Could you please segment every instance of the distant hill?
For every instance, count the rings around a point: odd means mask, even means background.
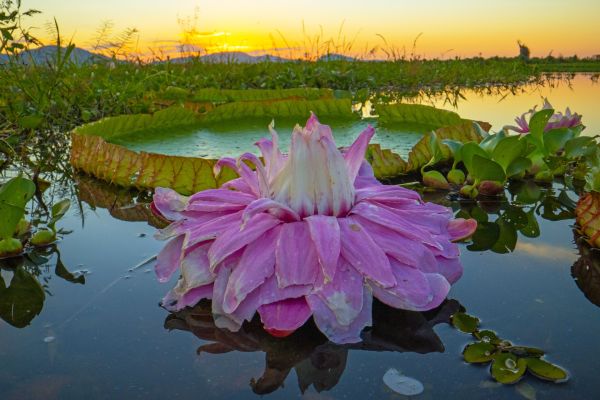
[[[318,58],[318,61],[356,61],[357,59],[353,57],[348,56],[336,53],[329,53]]]
[[[44,46],[33,49],[24,51],[19,54],[19,60],[24,64],[28,65],[33,63],[38,64],[44,64],[55,59],[57,54],[57,46]],[[84,49],[75,47],[70,54],[70,60],[78,64],[84,64],[110,60],[110,58],[102,55],[93,53]],[[0,55],[0,63],[6,63],[9,58],[5,55]],[[65,54],[66,48],[62,47],[61,50],[63,55]]]
[[[287,62],[291,60],[277,56],[269,55],[254,56],[243,52],[221,52],[217,53],[214,53],[197,57],[192,56],[172,58],[168,60],[168,62],[177,64],[184,63],[194,60],[210,63],[249,63],[247,64],[259,63],[267,61],[272,62]],[[167,62],[166,60],[161,62]]]

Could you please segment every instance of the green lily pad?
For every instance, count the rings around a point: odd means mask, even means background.
[[[471,363],[487,363],[493,359],[496,351],[496,346],[490,343],[478,342],[467,345],[463,351],[463,356],[466,362]]]
[[[513,384],[519,381],[527,370],[527,359],[519,358],[509,353],[499,353],[494,358],[491,365],[490,370],[492,377],[497,381],[504,384]]]
[[[528,371],[534,375],[539,378],[556,382],[563,382],[568,380],[568,374],[565,370],[554,364],[548,362],[539,358],[528,358],[525,359],[527,366]]]
[[[463,312],[458,312],[451,316],[451,322],[454,327],[461,331],[465,333],[472,333],[476,331],[479,325],[480,321],[479,319]]]
[[[508,350],[513,354],[519,357],[537,357],[537,358],[541,357],[546,353],[542,350],[537,348],[524,346],[511,346]]]

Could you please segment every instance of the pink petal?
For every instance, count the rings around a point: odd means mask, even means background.
[[[225,231],[237,229],[241,226],[242,210],[234,213],[221,216],[217,213],[214,215],[218,217],[206,222],[199,223],[194,219],[185,222],[186,223],[188,234],[188,246],[201,242],[215,239]]]
[[[413,266],[425,272],[437,272],[435,255],[430,251],[428,247],[417,241],[409,239],[390,229],[378,224],[372,222],[359,216],[353,216],[364,227],[375,243],[390,257],[392,257],[401,262],[408,265]]]
[[[470,237],[475,231],[477,227],[477,221],[473,219],[468,219],[458,218],[450,220],[447,227],[449,235],[451,240],[458,241]]]
[[[370,124],[364,131],[360,133],[358,137],[352,144],[344,154],[344,158],[346,162],[350,182],[353,183],[358,174],[365,157],[365,153],[367,149],[369,142],[375,133],[374,129]]]
[[[171,312],[176,312],[188,307],[194,307],[201,299],[211,299],[213,291],[213,284],[208,284],[208,285],[196,287],[188,290],[182,294],[177,293],[177,287],[173,289],[162,299],[161,304],[166,309]]]
[[[204,212],[210,212],[229,211],[234,212],[245,208],[245,204],[228,203],[224,202],[206,201],[197,200],[187,206],[187,210],[191,211]]]
[[[153,197],[153,205],[165,219],[172,221],[178,220],[182,218],[181,212],[184,211],[188,203],[188,197],[180,195],[172,189],[157,187],[155,190]]]
[[[185,235],[180,235],[169,241],[160,252],[157,257],[157,262],[155,268],[155,272],[160,283],[163,283],[169,280],[173,273],[180,267],[183,256],[183,247],[185,240]]]
[[[301,327],[310,317],[312,313],[304,297],[302,297],[298,298],[288,299],[274,303],[263,305],[259,307],[258,311],[262,321],[266,329],[273,329],[281,331],[292,331]]]
[[[284,287],[292,285],[299,285],[314,284],[318,274],[318,269],[319,265],[315,249],[310,238],[309,230],[307,224],[303,222],[292,222],[283,224],[275,249],[276,261],[275,269],[279,286]]]
[[[276,241],[281,228],[277,226],[247,245],[239,262],[232,272],[229,278],[224,297],[223,310],[228,313],[232,313],[246,297],[250,293],[264,282],[269,277],[274,274],[275,266],[275,246],[273,245]]]
[[[300,219],[299,215],[293,210],[287,206],[274,200],[267,198],[260,198],[255,200],[247,206],[243,213],[243,222],[247,221],[255,215],[262,212],[269,211],[271,214],[284,221],[299,221]]]
[[[290,298],[294,298],[306,296],[312,291],[313,287],[312,285],[292,285],[282,288],[278,285],[276,276],[272,275],[260,286],[259,303],[262,304],[267,304],[272,303]]]
[[[233,226],[220,234],[214,242],[209,251],[209,258],[212,270],[216,269],[214,268],[229,255],[242,248],[248,244],[254,241],[259,237],[280,223],[278,219],[266,213],[262,213],[249,220],[244,229],[240,230],[239,226]]]
[[[447,258],[438,256],[436,257],[437,265],[437,270],[431,272],[435,272],[443,276],[450,284],[454,284],[462,276],[463,272],[463,268],[459,258]]]
[[[327,304],[327,305],[341,325],[350,325],[362,310],[363,306],[363,288],[364,284],[362,276],[349,264],[342,258],[340,258],[334,280],[314,292]]]
[[[440,244],[432,238],[431,233],[417,225],[413,223],[413,219],[409,216],[400,216],[386,208],[367,202],[360,202],[353,207],[351,214],[359,215],[373,222],[389,228],[399,233],[408,238],[436,247],[441,248]]]
[[[372,325],[372,295],[368,287],[363,286],[363,306],[361,311],[355,319],[348,325],[341,325],[327,305],[318,295],[312,295],[307,297],[307,301],[311,309],[315,323],[321,332],[325,334],[329,340],[337,344],[352,343],[357,343],[361,341],[361,333],[364,328]]]
[[[215,176],[218,176],[220,172],[221,168],[225,166],[235,171],[250,189],[252,194],[256,197],[259,197],[260,195],[259,185],[257,176],[255,172],[251,170],[251,168],[244,163],[240,163],[238,164],[236,160],[232,158],[227,157],[221,159],[217,162],[213,168]]]
[[[308,226],[310,235],[325,279],[329,281],[333,280],[336,270],[340,253],[341,246],[340,239],[340,229],[336,217],[318,215],[314,215],[305,219]]]
[[[392,273],[390,263],[387,256],[368,234],[366,230],[354,219],[349,217],[338,219],[341,233],[341,255],[346,260],[363,275],[384,287],[390,287],[395,285],[396,281]]]
[[[374,296],[384,303],[396,308],[413,311],[426,311],[436,307],[444,300],[450,289],[450,284],[442,275],[425,273],[395,261],[392,261],[392,269],[398,283],[396,286],[389,288],[381,288],[375,284],[371,285]]]
[[[211,243],[204,243],[187,250],[181,262],[181,274],[187,286],[192,287],[196,287],[208,284],[213,282],[216,276],[210,271],[207,253]]]
[[[225,189],[209,189],[194,194],[189,198],[189,203],[192,204],[196,201],[224,203],[247,205],[256,199],[256,197],[247,193]]]
[[[243,322],[226,313],[223,309],[224,296],[228,280],[231,274],[231,268],[218,268],[216,279],[214,283],[213,296],[211,304],[212,306],[212,314],[216,328],[227,329],[233,332],[236,332],[240,329]]]

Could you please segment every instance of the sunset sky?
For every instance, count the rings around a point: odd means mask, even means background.
[[[73,39],[79,47],[90,48],[97,28],[105,21],[112,21],[115,34],[131,27],[139,31],[135,46],[137,53],[147,55],[150,48],[171,55],[182,41],[190,42],[210,52],[229,50],[276,53],[278,48],[282,56],[289,55],[291,47],[297,56],[304,46],[314,53],[317,35],[321,44],[332,38],[330,51],[341,51],[343,42],[354,44],[345,52],[363,56],[378,45],[378,54],[383,55],[381,48],[396,48],[401,54],[403,46],[410,55],[414,39],[421,33],[416,46],[416,54],[429,58],[507,55],[515,55],[518,51],[516,41],[521,40],[530,47],[533,56],[546,56],[550,51],[554,54],[588,56],[600,54],[600,0],[506,0],[502,1],[448,0],[422,0],[418,1],[384,0],[355,1],[325,0],[314,1],[240,0],[203,1],[195,0],[112,0],[90,1],[54,0],[23,0],[24,8],[35,8],[44,12],[29,21],[40,28],[36,33],[43,38],[48,37],[44,25],[56,17],[64,37]],[[192,33],[184,36],[184,29]],[[378,34],[386,38],[386,45]]]

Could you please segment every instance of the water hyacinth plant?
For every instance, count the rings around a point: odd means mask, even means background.
[[[471,235],[477,226],[474,220],[452,219],[452,210],[432,203],[425,203],[416,192],[397,186],[384,186],[374,178],[371,166],[363,159],[374,129],[368,126],[348,149],[341,151],[336,147],[330,128],[311,115],[305,128],[294,128],[289,155],[282,154],[278,147],[278,135],[271,126],[271,140],[262,139],[257,143],[264,161],[249,152],[236,159],[224,158],[214,168],[230,167],[241,176],[224,184],[221,188],[202,191],[186,198],[169,189],[157,188],[152,208],[173,223],[158,233],[158,239],[170,239],[158,257],[156,271],[159,281],[166,282],[178,269],[181,275],[176,285],[161,302],[171,312],[195,305],[202,299],[210,299],[216,326],[236,331],[257,312],[266,330],[274,336],[287,336],[312,317],[317,327],[332,341],[338,343],[359,342],[361,331],[372,323],[371,308],[373,297],[390,306],[407,310],[422,311],[437,307],[447,297],[450,287],[462,274],[458,246],[453,242]]]
[[[571,112],[569,107],[567,107],[564,114],[560,112],[555,111],[548,121],[544,129],[544,133],[553,129],[566,128],[573,128],[581,125],[581,115]],[[512,130],[523,135],[529,134],[530,130],[530,122],[531,118],[536,112],[537,105],[534,108],[524,113],[519,117],[514,118],[518,126],[506,126],[506,129]],[[541,110],[554,110],[554,108],[546,98]]]

